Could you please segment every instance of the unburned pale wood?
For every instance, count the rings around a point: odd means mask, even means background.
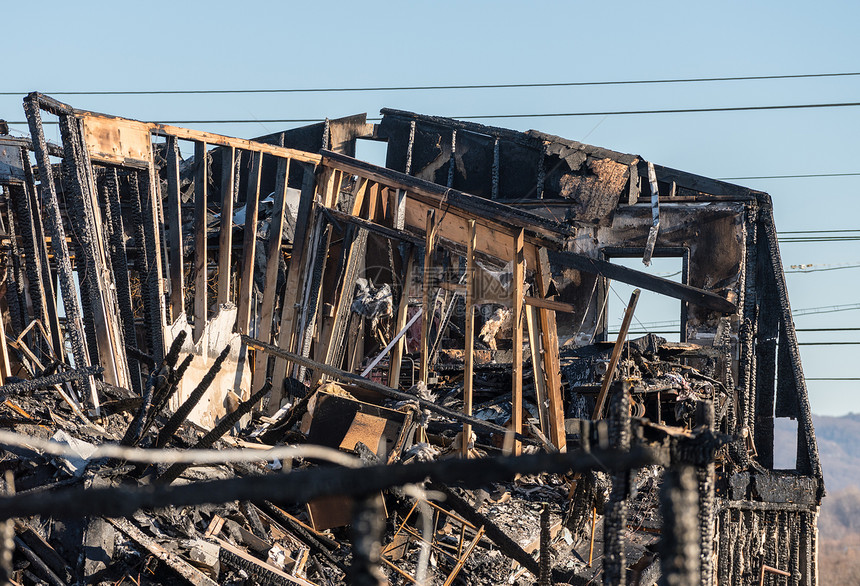
[[[237,329],[240,333],[248,334],[250,329],[250,322],[253,305],[253,290],[257,224],[259,204],[262,154],[256,152],[252,157],[252,166],[246,199],[243,244],[242,274],[238,291],[238,306]]]
[[[469,221],[470,235],[468,243],[466,262],[466,298],[464,376],[464,415],[472,416],[472,407],[474,376],[474,321],[475,299],[475,260],[476,226],[474,219]],[[468,456],[471,433],[471,427],[468,423],[464,423],[461,449],[463,457]]]
[[[314,195],[316,187],[315,174],[309,166],[305,166],[302,189],[297,214],[292,252],[288,267],[277,344],[281,349],[292,350],[294,343],[294,332],[299,295],[303,282],[303,270],[309,250],[309,243],[313,236],[313,230],[309,229],[315,222]],[[276,356],[273,371],[273,386],[266,412],[271,416],[278,411],[283,395],[283,382],[286,376],[287,368],[287,361]]]
[[[543,362],[547,385],[547,393],[549,416],[549,438],[556,447],[562,452],[566,452],[566,435],[564,427],[564,412],[557,331],[555,312],[551,309],[539,308],[543,349]],[[545,298],[549,290],[551,279],[551,274],[546,249],[542,248],[538,250],[538,263],[536,267],[536,279],[539,298]]]
[[[542,353],[540,347],[541,339],[537,314],[537,309],[533,306],[526,305],[524,313],[525,313],[527,329],[529,338],[529,345],[532,364],[535,391],[539,414],[539,420],[542,432],[546,436],[549,432],[549,412],[547,404],[546,379],[544,373]]]
[[[525,271],[525,265],[523,253],[524,239],[524,233],[522,229],[514,239],[514,254],[512,260],[512,298],[511,302],[512,310],[513,343],[512,354],[512,418],[513,428],[516,433],[522,433],[523,411],[523,380],[523,302]],[[514,441],[514,454],[519,456],[522,447],[520,441]]]
[[[233,206],[235,195],[236,163],[236,149],[232,147],[226,147],[222,154],[221,201],[221,213],[219,237],[217,302],[219,306],[230,301],[230,292],[232,271],[231,266],[233,211]]]
[[[279,261],[281,256],[281,247],[286,208],[286,195],[290,166],[290,159],[279,159],[278,163],[272,215],[270,222],[269,237],[267,245],[267,259],[265,277],[266,286],[263,292],[260,314],[260,320],[257,338],[269,342],[271,339]],[[256,353],[255,360],[255,368],[252,381],[252,392],[258,391],[265,384],[267,372],[268,357],[262,353]]]
[[[613,350],[608,367],[603,379],[600,391],[596,400],[595,408],[592,419],[598,419],[602,418],[602,414],[609,388],[613,378],[615,370],[618,364],[639,296],[641,292],[639,289],[635,289],[632,293]]]
[[[408,316],[409,294],[413,276],[415,261],[415,246],[410,246],[406,256],[406,263],[403,284],[395,324],[393,331],[397,332],[401,331],[406,324]],[[402,359],[406,345],[406,341],[405,336],[398,340],[391,353],[389,364],[389,386],[395,388],[399,388]]]
[[[423,273],[423,314],[421,334],[421,357],[420,380],[427,384],[429,376],[429,335],[434,313],[431,302],[432,269],[431,267],[435,236],[435,210],[428,210],[426,215],[425,232],[425,249]]]

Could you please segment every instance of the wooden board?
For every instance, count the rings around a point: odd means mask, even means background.
[[[380,457],[384,457],[390,451],[397,439],[405,417],[403,413],[340,395],[336,395],[323,391],[318,391],[314,399],[313,415],[308,432],[308,443],[335,448],[354,450],[356,444],[359,440]]]
[[[428,204],[409,198],[405,212],[405,223],[408,230],[420,233],[424,231],[426,215],[429,210],[436,210],[436,230],[439,238],[453,241],[465,249],[468,245],[470,233],[468,218],[456,215],[453,210],[438,209]],[[475,252],[488,255],[507,262],[513,257],[514,249],[512,239],[514,235],[513,231],[490,225],[477,221],[476,229]],[[524,249],[527,266],[536,266],[535,247],[527,242]]]
[[[91,159],[109,163],[122,165],[128,162],[139,162],[152,163],[150,143],[151,139],[148,124],[133,120],[118,118],[87,115],[82,117],[83,127],[83,138]]]

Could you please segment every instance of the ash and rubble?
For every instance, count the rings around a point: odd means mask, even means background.
[[[88,112],[35,92],[24,100],[31,138],[0,135],[0,241],[3,263],[0,442],[4,480],[0,504],[0,574],[11,584],[582,584],[817,584],[817,513],[824,487],[768,195],[536,131],[527,133],[387,109],[377,125],[358,115],[247,140]],[[675,298],[681,306],[680,342],[628,332],[641,289]],[[794,470],[773,469],[773,418],[798,420],[797,464]],[[610,262],[628,256],[683,258],[681,284]],[[610,335],[605,310],[611,280],[635,286],[620,333]],[[388,142],[384,168],[354,159],[357,139]],[[61,145],[46,142],[42,117],[59,119]]]

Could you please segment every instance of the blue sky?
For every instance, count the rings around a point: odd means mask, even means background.
[[[0,92],[45,91],[78,107],[149,120],[249,119],[334,117],[360,112],[375,114],[385,106],[449,116],[495,114],[683,108],[860,101],[860,77],[655,85],[452,91],[180,96],[62,96],[62,91],[324,87],[594,81],[841,72],[860,71],[859,4],[854,2],[589,3],[533,2],[328,2],[322,3],[160,2],[133,3],[73,2],[5,3],[2,8],[4,58]],[[523,130],[532,128],[638,155],[661,164],[712,177],[859,172],[860,107],[783,111],[493,120],[485,122]],[[779,230],[856,229],[860,177],[737,181],[772,194]],[[858,303],[858,268],[787,275],[793,308],[807,308]],[[807,377],[860,377],[859,346],[802,346]],[[860,242],[783,244],[784,264],[860,264]],[[822,415],[860,411],[859,382],[809,382],[813,411]],[[860,327],[860,310],[796,317],[797,327]],[[262,135],[289,124],[196,125],[199,129],[245,137]],[[0,96],[0,118],[22,121],[21,96]],[[801,341],[860,340],[860,332],[800,333]]]

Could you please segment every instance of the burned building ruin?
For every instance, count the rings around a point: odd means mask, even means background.
[[[817,584],[817,514],[825,488],[768,194],[665,167],[644,159],[534,131],[516,131],[385,108],[377,124],[358,114],[248,140],[80,110],[35,92],[23,101],[31,136],[0,135],[0,211],[5,293],[0,300],[5,343],[1,345],[3,490],[0,570],[11,583],[374,584]],[[636,311],[645,293],[672,299],[680,322],[669,342]],[[774,469],[774,418],[797,420],[796,468]],[[386,143],[384,167],[355,157],[362,140]],[[674,281],[644,269],[655,258],[675,259],[679,275]],[[625,316],[617,332],[608,317],[608,305],[621,301]],[[629,299],[612,299],[612,282],[635,287]],[[61,144],[47,142],[43,125],[59,124]]]

